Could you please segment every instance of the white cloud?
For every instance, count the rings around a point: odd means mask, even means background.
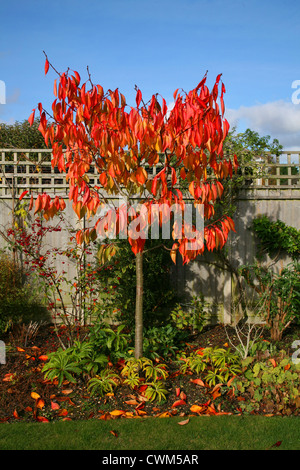
[[[238,109],[226,109],[226,117],[231,127],[235,127],[239,128],[241,124],[257,132],[262,136],[269,135],[273,138],[277,138],[286,150],[300,149],[300,104],[296,105],[290,102],[281,101],[271,102],[264,104],[260,104],[249,107],[242,106]]]

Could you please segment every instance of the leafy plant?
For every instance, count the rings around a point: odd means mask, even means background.
[[[238,375],[241,371],[240,357],[236,354],[231,352],[230,348],[226,349],[222,348],[216,348],[209,347],[205,348],[202,348],[192,353],[187,357],[183,355],[180,359],[181,365],[180,370],[184,375],[188,370],[198,375],[202,376],[209,386],[216,385],[217,382],[227,382],[231,376]]]
[[[294,226],[289,226],[280,220],[272,221],[266,216],[264,215],[253,219],[253,229],[260,240],[261,248],[272,256],[276,255],[281,251],[285,252],[294,259],[300,258],[300,230],[297,230]]]
[[[114,387],[117,385],[118,375],[109,369],[103,369],[102,371],[89,381],[88,385],[88,389],[91,393],[93,395],[97,393],[99,396],[103,396],[106,393],[112,392]]]
[[[156,382],[152,382],[147,384],[148,385],[145,391],[145,396],[151,401],[152,401],[156,400],[161,401],[166,399],[167,391],[164,387],[164,384],[160,381]]]
[[[243,374],[233,379],[232,385],[235,390],[235,395],[242,394],[249,394],[250,401],[240,402],[240,406],[247,411],[251,411],[257,409],[265,403],[270,405],[271,409],[275,412],[291,413],[290,407],[294,406],[299,396],[299,392],[298,388],[300,376],[300,364],[293,363],[284,351],[280,351],[279,355],[263,360],[256,361],[252,356],[242,361],[243,370]]]
[[[102,322],[99,322],[90,329],[89,339],[95,350],[100,351],[107,355],[110,355],[111,360],[117,360],[121,357],[126,357],[128,354],[127,350],[130,338],[129,334],[123,332],[125,325],[120,325],[114,329],[108,326]]]
[[[180,348],[182,342],[188,338],[188,333],[185,331],[181,331],[177,329],[171,324],[168,324],[157,327],[159,326],[154,326],[150,328],[146,328],[145,330],[143,342],[143,348],[144,356],[148,357],[152,359],[162,357],[166,358],[172,356],[170,357],[175,357],[176,353]]]
[[[78,375],[82,373],[82,370],[69,352],[68,350],[62,350],[60,347],[59,350],[49,354],[48,358],[48,362],[43,366],[42,371],[46,379],[53,381],[54,379],[58,379],[58,386],[60,387],[65,379],[69,381],[69,382],[76,383],[76,379],[74,378],[74,374]]]
[[[195,331],[201,332],[205,325],[208,315],[208,311],[210,304],[204,300],[204,296],[201,292],[198,296],[193,296],[190,305],[185,308],[179,302],[171,312],[171,318],[175,326],[180,329],[191,328]]]

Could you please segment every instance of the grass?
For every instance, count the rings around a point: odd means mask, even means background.
[[[96,420],[82,421],[63,421],[48,423],[31,423],[17,422],[12,424],[4,423],[0,424],[0,450],[104,450],[108,451],[121,450],[158,450],[163,451],[176,450],[266,450],[270,448],[280,450],[300,450],[300,425],[299,418],[295,417],[232,416],[200,416],[190,418],[188,424],[178,426],[178,422],[187,419],[178,417],[166,418],[118,419],[107,421]]]

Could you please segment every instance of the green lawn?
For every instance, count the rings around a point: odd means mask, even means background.
[[[296,417],[229,416],[200,416],[190,418],[188,423],[182,426],[177,423],[187,418],[164,418],[118,419],[107,421],[96,420],[82,421],[72,421],[45,423],[25,423],[21,422],[0,424],[0,450],[156,450],[266,450],[270,448],[280,450],[300,450],[300,420]],[[280,442],[279,446],[271,447],[276,443]]]

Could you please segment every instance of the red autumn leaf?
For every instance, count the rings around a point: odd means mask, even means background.
[[[274,368],[278,365],[277,364],[274,358],[270,358],[269,360],[272,364]]]
[[[175,391],[176,393],[176,397],[178,397],[180,393],[180,389],[178,386]]]
[[[56,410],[60,408],[60,405],[58,403],[51,401],[51,408],[52,410]]]
[[[142,99],[142,94],[140,90],[138,90],[136,96],[136,102],[138,108],[140,104]]]
[[[58,416],[67,416],[68,412],[68,410],[66,409],[61,409],[59,413],[58,412]]]
[[[15,419],[20,419],[20,418],[17,411],[15,410],[14,409],[13,415]]]
[[[15,374],[13,373],[7,373],[2,380],[2,381],[7,382],[13,381],[14,379]]]
[[[43,361],[47,361],[48,360],[48,356],[46,355],[41,355],[40,357],[39,355],[39,360]]]
[[[36,416],[36,420],[39,422],[49,423],[49,420],[46,418],[42,416],[38,416],[37,418]]]
[[[28,119],[28,121],[30,125],[31,127],[34,121],[35,115],[35,110],[33,110]]]
[[[190,382],[195,383],[197,385],[199,385],[205,387],[205,386],[204,382],[200,379],[190,379]]]
[[[172,408],[178,407],[179,406],[184,405],[186,404],[185,400],[181,400],[183,399],[179,400],[178,400],[173,403]]]
[[[112,430],[108,431],[115,437],[118,437],[118,433],[116,431]]]
[[[49,68],[49,62],[47,58],[46,57],[45,64],[45,76],[48,72]]]
[[[25,191],[24,190],[20,196],[19,197],[20,202],[24,197],[24,196],[30,191],[26,190]]]

